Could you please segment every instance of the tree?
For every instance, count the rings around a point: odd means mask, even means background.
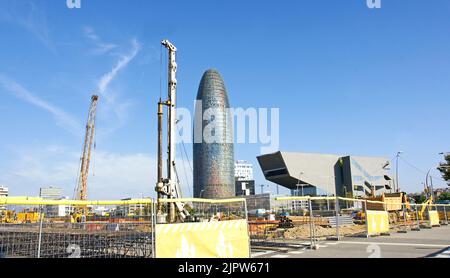
[[[438,168],[442,175],[444,180],[447,181],[447,182],[450,187],[450,154],[447,154],[445,157],[445,162],[440,164],[441,167],[445,167],[443,168]]]
[[[438,198],[438,200],[443,200],[441,201],[446,200],[450,200],[450,192],[443,192]]]
[[[425,194],[420,194],[422,195],[416,195],[412,197],[415,201],[416,204],[421,204],[425,202],[427,198],[426,198]]]

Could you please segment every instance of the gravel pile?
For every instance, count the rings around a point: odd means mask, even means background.
[[[310,228],[309,224],[307,225],[303,225],[288,229],[284,233],[284,238],[289,239],[310,238]],[[339,229],[341,235],[352,235],[361,233],[365,232],[365,225],[355,225],[351,226],[346,226]],[[319,226],[315,226],[315,233],[316,237],[327,237],[336,235],[336,228],[330,228]]]

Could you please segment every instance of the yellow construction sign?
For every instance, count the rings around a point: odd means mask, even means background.
[[[428,211],[429,218],[430,224],[430,226],[438,226],[440,225],[440,221],[438,211]]]
[[[170,224],[157,224],[155,237],[156,247],[156,258],[249,258],[250,251],[247,220],[241,220],[223,221],[192,223]]]
[[[384,233],[388,233],[389,231],[389,216],[387,211],[372,211],[368,210],[367,212],[366,210],[367,226],[367,233],[369,236],[372,235],[378,235]]]

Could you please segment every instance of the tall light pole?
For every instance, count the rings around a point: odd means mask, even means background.
[[[399,183],[399,172],[398,174],[399,166],[398,168],[399,164],[399,160],[400,154],[404,153],[402,151],[398,151],[400,152],[397,152],[396,159],[396,191],[397,193],[400,192]]]
[[[262,185],[260,185],[261,189],[261,194],[264,194],[264,188],[265,186],[269,187],[269,185],[260,184]]]

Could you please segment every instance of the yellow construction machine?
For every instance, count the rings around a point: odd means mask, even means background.
[[[4,210],[0,211],[0,223],[6,224],[10,223],[14,223],[15,221],[15,212],[13,211],[7,210]]]
[[[16,223],[21,223],[19,224],[25,223],[27,224],[38,223],[40,219],[41,213],[34,211],[24,211],[19,213],[18,213],[15,221],[13,222]]]
[[[398,193],[384,193],[380,196],[374,196],[366,197],[365,200],[370,201],[375,201],[378,203],[367,202],[367,210],[373,210],[384,211],[382,210],[388,211],[389,215],[389,219],[390,223],[394,223],[398,221],[398,219],[403,218],[403,215],[406,211],[406,218],[409,219],[409,212],[411,212],[411,205],[408,197],[405,192],[400,192]]]

